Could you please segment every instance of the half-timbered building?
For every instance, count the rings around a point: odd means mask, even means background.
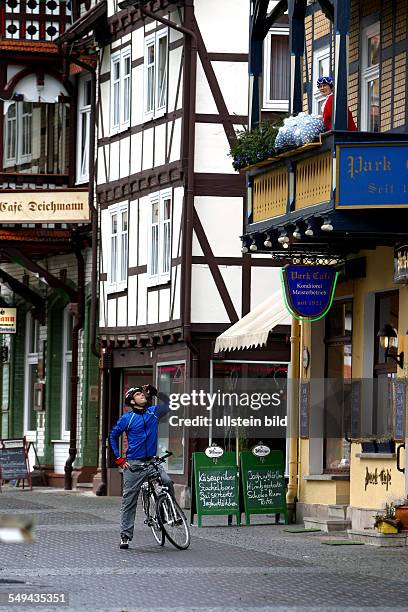
[[[96,470],[97,452],[98,361],[95,346],[96,324],[91,326],[91,286],[92,268],[96,279],[96,266],[91,254],[93,208],[92,195],[88,189],[91,123],[89,78],[84,80],[78,73],[92,68],[92,61],[70,56],[72,71],[66,57],[56,41],[90,3],[66,0],[3,0],[0,4],[0,201],[0,262],[1,308],[16,307],[16,331],[9,335],[2,326],[2,371],[1,438],[25,438],[30,445],[30,464],[41,468],[42,483],[70,488],[77,482],[89,482]],[[83,106],[77,106],[77,91]],[[76,138],[77,128],[82,138]]]
[[[165,392],[180,392],[192,378],[229,377],[232,372],[256,376],[273,375],[278,365],[288,363],[287,325],[278,327],[261,354],[249,350],[214,354],[215,338],[272,293],[278,284],[278,272],[270,258],[242,252],[239,237],[242,231],[243,203],[246,197],[245,177],[234,174],[228,152],[238,129],[246,126],[248,113],[248,1],[166,0],[147,2],[107,1],[108,40],[100,44],[97,76],[95,189],[100,212],[99,319],[103,374],[101,414],[102,441],[123,409],[123,390],[142,382],[152,382]],[[186,435],[161,427],[159,449],[170,448],[174,453],[167,466],[181,494],[186,491],[192,450],[209,441],[189,441]],[[287,104],[287,88],[270,85],[265,96],[265,112],[282,114]],[[101,455],[101,478],[111,492],[119,491],[119,475],[110,456]],[[77,40],[93,27],[88,11],[72,27],[72,40]],[[276,48],[287,47],[287,23],[277,35]]]

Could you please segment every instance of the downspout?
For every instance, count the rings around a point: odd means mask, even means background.
[[[299,388],[300,366],[300,321],[292,316],[290,344],[291,344],[291,377],[289,381],[288,414],[289,449],[288,464],[289,478],[286,499],[289,516],[289,522],[293,522],[296,501],[297,497],[298,463],[298,433],[299,411]]]
[[[192,252],[194,197],[194,169],[195,135],[196,83],[198,42],[196,33],[191,29],[179,25],[169,20],[156,15],[145,8],[140,6],[140,13],[190,37],[190,53],[185,52],[184,66],[183,99],[184,122],[183,127],[185,131],[182,156],[184,170],[187,166],[185,194],[185,207],[183,217],[182,279],[183,310],[182,308],[183,336],[185,343],[192,355],[191,378],[197,378],[197,371],[199,351],[192,341],[191,326],[191,297],[192,275]],[[184,21],[194,23],[193,1],[189,0],[185,2]]]
[[[79,331],[83,328],[84,292],[85,271],[84,260],[81,250],[77,246],[75,253],[77,259],[78,279],[78,293],[77,320],[72,331],[72,353],[71,376],[71,402],[70,411],[71,415],[70,436],[69,456],[64,467],[65,474],[64,485],[64,490],[72,490],[72,476],[73,466],[77,453],[77,430],[78,394],[78,384],[79,338]]]

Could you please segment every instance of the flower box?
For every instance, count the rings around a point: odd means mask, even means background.
[[[399,521],[401,526],[401,531],[408,532],[408,505],[397,505],[395,508],[395,519]]]

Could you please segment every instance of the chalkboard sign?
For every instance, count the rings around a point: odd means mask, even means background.
[[[406,399],[406,386],[404,380],[394,380],[393,406],[394,408],[394,439],[397,441],[404,441],[404,410]]]
[[[20,439],[8,439],[0,440],[0,476],[1,480],[24,480],[28,480],[31,488],[31,477],[28,465],[28,459],[26,443],[26,438]]]
[[[361,437],[361,380],[353,380],[351,384],[351,438],[357,439]]]
[[[288,516],[286,504],[286,490],[284,476],[284,463],[282,451],[275,450],[265,457],[257,457],[250,451],[242,451],[240,454],[240,459],[243,493],[244,506],[246,521],[246,525],[250,525],[250,514],[284,514],[285,518],[285,524],[288,524]]]
[[[299,413],[299,432],[301,438],[309,438],[309,414],[310,392],[310,382],[306,382],[300,384],[300,399],[299,404],[300,408]]]
[[[237,525],[240,525],[239,490],[238,470],[236,464],[236,454],[232,452],[226,452],[219,458],[208,458],[205,453],[197,452],[193,454],[192,486],[191,523],[193,523],[194,514],[198,515],[198,526],[202,527],[202,515],[236,515]]]

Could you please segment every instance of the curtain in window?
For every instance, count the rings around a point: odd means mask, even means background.
[[[271,35],[271,50],[270,65],[271,75],[269,96],[270,100],[285,100],[289,99],[290,89],[290,63],[288,47],[289,41],[289,36]]]

